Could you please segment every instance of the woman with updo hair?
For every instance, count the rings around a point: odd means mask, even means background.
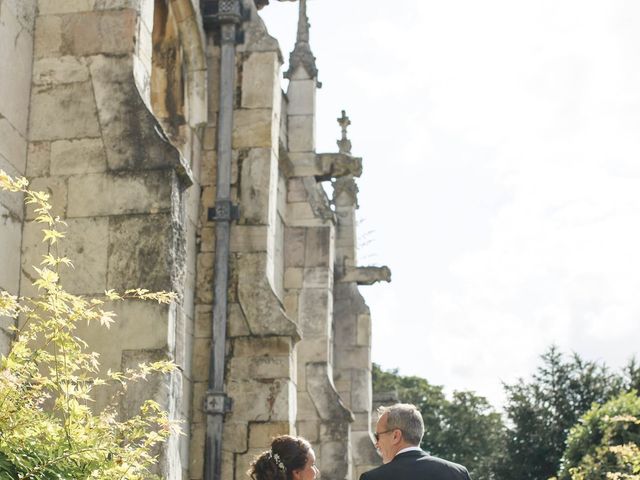
[[[283,435],[273,439],[270,450],[263,452],[252,462],[251,467],[247,473],[254,480],[312,480],[316,478],[319,472],[315,464],[315,455],[309,442],[305,438]]]

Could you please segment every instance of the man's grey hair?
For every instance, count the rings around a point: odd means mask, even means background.
[[[419,445],[424,434],[424,424],[422,416],[419,410],[413,404],[403,404],[399,403],[391,406],[380,406],[377,411],[380,418],[386,414],[386,426],[387,430],[398,429],[402,431],[403,436],[407,443],[417,446]]]

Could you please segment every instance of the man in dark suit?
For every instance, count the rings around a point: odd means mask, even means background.
[[[384,460],[382,465],[361,475],[360,480],[471,480],[468,471],[464,466],[431,456],[420,449],[419,445],[424,433],[424,424],[421,414],[414,405],[406,404],[397,404],[392,406],[378,408],[379,418],[374,435],[376,442],[376,447]]]

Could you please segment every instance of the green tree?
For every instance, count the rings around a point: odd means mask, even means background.
[[[0,190],[23,194],[27,203],[33,205],[37,222],[43,226],[43,240],[49,249],[41,265],[35,268],[36,278],[33,283],[39,292],[34,298],[19,298],[0,290],[0,315],[20,320],[20,328],[15,328],[15,340],[8,355],[0,357],[0,478],[4,480],[139,480],[153,477],[148,468],[155,463],[154,451],[171,433],[175,427],[158,404],[149,400],[142,405],[139,415],[126,419],[119,419],[114,405],[96,413],[90,405],[98,388],[111,388],[110,392],[123,392],[131,381],[142,380],[153,374],[164,374],[173,370],[173,365],[165,360],[122,372],[100,372],[98,357],[77,334],[78,323],[99,323],[107,328],[113,321],[114,314],[105,308],[106,302],[118,302],[126,299],[147,300],[169,303],[175,298],[172,294],[135,289],[121,294],[107,290],[104,297],[90,299],[70,294],[61,286],[59,270],[71,266],[70,260],[57,255],[57,244],[64,239],[64,222],[52,215],[47,193],[30,191],[26,179],[13,179],[0,169]]]
[[[640,479],[640,398],[634,391],[622,394],[602,405],[594,405],[571,430],[567,439],[567,446],[562,459],[559,475],[560,480],[586,480],[612,478]]]
[[[509,426],[507,436],[505,455],[498,469],[499,479],[544,480],[553,476],[557,473],[564,450],[566,438],[570,429],[593,403],[603,403],[621,391],[624,385],[621,377],[610,372],[606,366],[595,362],[585,361],[574,353],[567,361],[555,346],[541,356],[542,364],[529,382],[522,380],[512,385],[505,385],[507,400],[505,408]]]
[[[398,370],[383,371],[379,366],[374,364],[373,373],[373,389],[375,393],[396,391],[401,402],[412,403],[421,411],[425,424],[425,434],[422,441],[421,447],[432,454],[465,465],[475,480],[485,480],[495,478],[494,468],[503,449],[504,441],[504,428],[500,414],[496,412],[486,399],[471,392],[455,392],[451,400],[447,399],[441,386],[433,386],[421,377],[399,375]]]

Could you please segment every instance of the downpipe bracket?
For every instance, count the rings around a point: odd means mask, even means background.
[[[223,415],[231,411],[233,407],[233,400],[223,392],[217,392],[208,390],[206,394],[204,402],[204,410],[207,415]]]
[[[217,201],[214,208],[208,208],[207,215],[207,220],[217,222],[222,221],[226,221],[228,222],[238,220],[240,217],[240,211],[238,205],[233,205],[231,201]]]

